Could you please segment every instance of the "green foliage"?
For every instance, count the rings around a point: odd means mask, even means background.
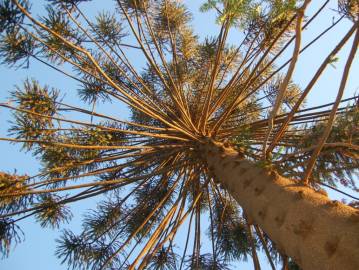
[[[105,238],[109,234],[116,234],[118,231],[121,225],[120,221],[123,216],[122,213],[122,207],[121,202],[118,198],[118,200],[110,200],[101,202],[97,205],[97,209],[90,212],[86,214],[84,218],[83,225],[84,234],[86,238]]]
[[[239,149],[246,149],[249,143],[249,139],[251,138],[251,132],[249,127],[248,126],[244,126],[240,128],[240,131],[236,137],[234,137],[232,143]]]
[[[14,28],[13,31],[6,32],[0,40],[0,57],[3,58],[2,63],[7,65],[11,67],[15,65],[18,67],[29,67],[29,61],[30,57],[34,55],[34,51],[36,46],[33,39],[26,33],[22,31],[18,28]]]
[[[172,251],[169,247],[162,247],[161,249],[157,251],[155,255],[152,257],[150,261],[146,267],[146,269],[151,270],[177,270],[177,264],[178,258],[179,256]]]
[[[337,63],[339,61],[339,57],[335,56],[333,56],[330,60],[330,65],[334,68],[336,68],[335,63]]]
[[[36,80],[26,80],[23,85],[23,89],[17,88],[13,93],[12,91],[12,96],[19,105],[19,109],[29,111],[38,114],[42,116],[52,116],[56,114],[56,110],[57,106],[56,102],[58,98],[58,91],[52,89],[51,91],[46,85],[43,89]],[[45,118],[40,122],[49,123],[50,119]],[[38,119],[34,116],[30,116],[33,120]]]
[[[151,0],[120,0],[126,9],[128,9],[131,13],[131,11],[133,12],[137,11],[138,12],[144,12],[149,8]]]
[[[79,5],[80,3],[92,1],[93,0],[47,0],[51,5],[60,7],[61,8],[65,7],[70,10],[72,10],[74,7],[75,6]]]
[[[185,27],[191,19],[191,15],[183,4],[177,3],[173,1],[164,1],[160,6],[158,14],[156,18],[156,30],[162,32],[166,33],[168,36],[169,31],[174,33],[175,31]]]
[[[49,138],[52,143],[54,144],[44,145],[35,149],[34,154],[40,156],[45,170],[52,172],[48,175],[55,178],[58,177],[75,176],[84,171],[90,171],[99,167],[99,165],[95,162],[86,162],[98,158],[106,152],[110,152],[110,150],[83,149],[65,148],[61,146],[57,146],[56,143],[62,143],[70,145],[77,145],[77,144],[90,146],[101,145],[111,145],[122,144],[124,136],[123,134],[112,131],[88,128],[80,130],[69,131],[61,136]],[[62,182],[57,181],[56,186]]]
[[[82,83],[78,90],[78,94],[81,99],[85,102],[91,104],[98,101],[103,103],[106,102],[111,101],[111,95],[117,91],[106,82],[102,75],[95,71],[93,66],[90,61],[86,61],[81,63],[81,69],[78,70],[82,77]],[[104,59],[99,57],[97,60],[106,74],[116,83],[120,84],[127,84],[128,82],[123,76],[121,71],[118,70],[119,66],[122,70],[123,67],[113,63],[114,62],[104,60]],[[96,77],[92,76],[91,73],[96,73]],[[86,71],[85,73],[82,71]]]
[[[324,181],[334,184],[338,181],[343,185],[351,188],[355,190],[357,187],[355,183],[355,180],[359,173],[358,170],[358,160],[359,152],[352,148],[338,145],[337,147],[330,147],[324,148],[316,163],[316,166],[312,175],[313,181],[317,182]],[[357,125],[359,125],[359,109],[355,107],[353,108],[348,108],[345,110],[337,117],[329,137],[326,143],[346,143],[354,145],[359,145]],[[313,126],[301,143],[301,148],[304,149],[316,143],[322,134],[326,126],[326,122],[324,121]]]
[[[191,29],[183,29],[182,33],[178,38],[177,43],[178,55],[184,60],[183,64],[187,66],[188,64],[186,60],[194,59],[193,58],[195,54],[196,56],[197,50],[197,46],[196,46],[198,42],[197,40],[197,36],[195,36]]]
[[[279,35],[283,29],[283,28],[287,27],[287,30],[280,36],[278,44],[273,47],[273,51],[275,51],[277,46],[279,45],[293,32],[294,28],[293,20],[294,18],[297,6],[301,6],[297,3],[300,1],[264,1],[264,8],[256,8],[254,12],[250,13],[253,14],[241,22],[241,27],[244,28],[251,37],[260,37],[260,45],[263,49],[268,47]]]
[[[9,255],[10,249],[14,242],[16,244],[21,242],[23,237],[23,233],[19,227],[19,226],[14,223],[14,221],[8,218],[1,218],[0,221],[0,253],[5,257]]]
[[[218,13],[217,22],[221,24],[227,21],[232,25],[237,25],[247,30],[249,25],[253,23],[258,23],[265,18],[267,24],[272,24],[272,27],[279,27],[288,16],[289,13],[296,9],[298,1],[294,0],[288,1],[269,0],[265,1],[245,0],[207,0],[207,2],[202,5],[201,10],[203,13],[214,9]]]
[[[256,162],[256,165],[260,168],[270,170],[274,169],[274,167],[272,161],[269,159],[265,159],[267,160],[261,160]],[[270,159],[270,156],[269,157]]]
[[[39,212],[36,217],[41,226],[44,227],[59,228],[61,223],[68,223],[72,217],[72,215],[68,207],[60,203],[60,197],[53,195],[47,195],[40,196],[40,201],[35,205],[45,210]]]
[[[18,210],[25,204],[25,205],[29,203],[28,199],[24,196],[17,196],[16,193],[27,191],[29,188],[27,187],[28,181],[28,176],[20,176],[15,174],[11,174],[0,172],[0,195],[8,194],[12,194],[12,196],[6,197],[0,197],[0,213],[12,212]]]
[[[186,262],[187,262],[186,269],[203,270],[210,270],[214,269],[221,270],[228,270],[230,269],[227,263],[223,260],[219,258],[214,259],[212,254],[202,254],[200,255],[194,255],[189,257]]]
[[[224,260],[227,261],[247,259],[248,255],[250,255],[251,249],[248,233],[246,229],[245,221],[240,217],[240,213],[236,205],[231,201],[227,200],[223,202],[221,201],[216,201],[216,206],[214,209],[213,217],[214,221],[214,228],[213,232],[218,246],[218,250],[221,255],[223,255]]]
[[[302,89],[296,84],[292,81],[290,81],[286,89],[283,99],[283,105],[286,105],[287,108],[291,109],[296,103],[300,97],[302,93]],[[267,85],[265,90],[264,91],[265,93],[268,97],[269,102],[273,105],[275,104],[275,100],[281,84],[282,84],[284,79],[282,76],[278,76],[278,77],[274,79]],[[284,113],[287,109],[283,106],[282,105],[280,113]]]
[[[89,103],[94,103],[98,101],[102,101],[103,102],[108,101],[110,100],[109,96],[105,91],[105,89],[108,89],[108,86],[102,83],[95,79],[89,78],[85,78],[86,82],[82,85],[82,87],[78,89],[78,94],[79,96],[84,102]]]
[[[200,11],[204,12],[208,11],[212,9],[220,10],[218,9],[221,8],[220,14],[217,19],[217,23],[224,23],[227,19],[232,24],[240,19],[244,16],[248,15],[248,10],[256,10],[258,6],[253,6],[255,1],[251,0],[242,0],[238,1],[234,0],[208,0],[207,3],[203,4]]]
[[[69,231],[64,231],[62,237],[57,240],[58,246],[55,254],[59,258],[63,259],[62,262],[63,263],[67,262],[70,269],[92,270],[99,269],[98,267],[104,263],[115,250],[116,246],[106,246],[106,244],[100,241],[92,242],[85,242],[82,236],[77,236]],[[118,258],[113,258],[109,264],[109,270],[112,267],[119,267],[120,263]]]
[[[118,231],[123,231],[123,212],[121,199],[117,197],[115,199],[109,198],[98,203],[96,210],[91,211],[84,216],[83,223],[83,232],[79,235],[75,235],[70,231],[64,230],[60,239],[57,240],[58,244],[56,252],[57,257],[62,259],[62,263],[67,262],[70,268],[77,269],[98,269],[104,264],[120,245],[120,244],[116,239],[119,235]],[[122,264],[118,257],[114,257],[109,263],[107,269],[113,269],[110,267],[120,267]]]
[[[25,17],[25,16],[17,7],[13,2],[12,0],[1,0],[0,3],[0,33],[1,33],[13,30],[15,26],[22,23]],[[28,10],[30,6],[28,1],[26,0],[19,0],[21,1],[17,1],[27,10]]]
[[[135,191],[134,198],[134,203],[128,207],[128,213],[127,218],[125,223],[126,229],[126,233],[130,235],[137,231],[137,230],[144,222],[150,214],[154,211],[154,213],[147,223],[143,227],[135,236],[139,239],[150,237],[151,232],[154,228],[154,225],[161,220],[165,212],[166,206],[171,203],[171,197],[167,199],[162,207],[158,208],[159,203],[164,199],[169,190],[170,183],[166,182],[166,177],[163,178],[159,178],[144,184],[142,187]]]
[[[11,93],[11,96],[18,105],[19,110],[14,113],[15,120],[12,127],[9,129],[9,133],[19,139],[23,139],[27,140],[48,138],[53,133],[50,129],[54,127],[52,117],[56,115],[58,110],[58,103],[59,95],[58,91],[54,89],[50,89],[47,86],[41,87],[36,80],[26,80],[24,83],[23,88],[17,87],[16,90]],[[31,142],[24,142],[24,149],[32,149],[33,143]]]
[[[73,58],[76,53],[76,50],[66,42],[63,40],[66,39],[76,44],[80,40],[84,38],[79,32],[74,29],[69,18],[64,14],[66,13],[58,12],[54,7],[50,6],[46,6],[47,16],[42,17],[42,23],[51,29],[62,37],[62,38],[52,34],[45,30],[42,31],[41,36],[44,41],[46,45],[43,53],[50,59],[55,62],[64,63],[66,60],[63,58]]]
[[[121,23],[117,21],[115,14],[111,14],[108,12],[101,12],[96,16],[96,20],[93,26],[93,32],[95,36],[96,39],[106,44],[114,45],[118,45],[121,41],[126,35],[124,32],[124,28]]]

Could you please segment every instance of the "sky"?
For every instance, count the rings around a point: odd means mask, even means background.
[[[60,233],[49,229],[41,229],[39,225],[34,223],[34,220],[25,220],[20,225],[26,236],[25,241],[17,246],[11,253],[10,257],[0,261],[0,270],[63,270],[67,269],[66,265],[60,265],[60,261],[54,257],[55,247],[55,239]],[[9,96],[9,91],[13,90],[15,85],[20,84],[27,78],[36,78],[42,85],[47,84],[66,93],[66,100],[76,100],[77,83],[68,79],[64,78],[59,74],[47,68],[40,63],[32,62],[29,69],[12,69],[0,65],[0,102],[5,102]],[[300,57],[294,76],[294,81],[302,86],[306,85],[315,71],[330,50],[332,50],[338,40],[347,30],[350,25],[349,20],[344,20],[334,30],[327,34],[319,44],[313,46]],[[307,105],[318,105],[332,102],[335,98],[339,85],[345,59],[352,42],[349,42],[339,55],[339,62],[325,72],[307,100]],[[19,146],[0,141],[0,171],[13,172],[15,168],[18,173],[32,175],[36,173],[38,168],[38,161],[28,153],[21,152]],[[208,35],[217,35],[220,29],[214,24],[215,18],[212,13],[200,13],[198,9],[203,0],[183,0],[193,14],[193,27],[201,39]],[[331,1],[330,5],[326,12],[313,22],[311,30],[304,32],[303,45],[308,42],[326,26],[331,25],[333,17],[339,16],[331,9],[336,9],[336,1]],[[74,217],[73,221],[63,228],[70,228],[76,232],[81,228],[81,214],[84,210],[94,208],[96,200],[89,200],[84,203],[77,203],[72,206]],[[343,98],[350,97],[359,92],[359,63],[357,55],[353,65],[350,78]],[[125,106],[118,104],[113,104],[103,111],[122,119],[128,117],[128,112]],[[0,108],[0,137],[6,136],[11,116],[8,111]],[[114,3],[110,0],[95,0],[85,11],[89,13],[93,13],[105,8],[111,8]],[[237,30],[232,30],[229,37],[229,42],[236,45],[241,41]],[[233,264],[233,269],[252,269],[252,263]],[[324,1],[313,1],[308,11],[311,15]],[[129,53],[129,58],[137,64],[140,60],[135,53]],[[43,0],[35,0],[34,11],[39,11]],[[264,270],[268,269],[266,260],[261,253],[261,260]],[[337,198],[335,194],[331,193],[332,198]],[[290,52],[282,60],[286,60]]]

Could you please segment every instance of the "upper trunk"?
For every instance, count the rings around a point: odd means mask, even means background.
[[[211,142],[201,147],[202,154],[208,164],[209,169],[242,207],[250,221],[260,226],[275,243],[280,251],[291,257],[304,269],[338,269],[355,270],[359,269],[359,211],[336,201],[331,201],[326,195],[315,191],[294,181],[281,176],[269,169],[263,168],[251,162],[240,157],[237,151],[224,147],[218,143]]]

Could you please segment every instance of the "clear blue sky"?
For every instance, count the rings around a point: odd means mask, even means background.
[[[58,236],[58,232],[50,230],[44,230],[31,219],[20,224],[26,235],[26,240],[14,249],[9,258],[0,261],[0,270],[61,270],[68,269],[65,265],[61,266],[59,261],[54,257],[55,245],[54,239]],[[13,89],[15,84],[19,84],[28,77],[37,79],[42,83],[60,89],[66,94],[66,100],[74,101],[77,86],[75,82],[65,78],[53,71],[36,62],[32,62],[29,69],[15,70],[0,66],[0,102],[6,101],[9,91]],[[299,62],[294,77],[296,82],[303,86],[310,80],[313,73],[326,55],[333,47],[350,25],[349,21],[345,21],[328,34],[320,43],[304,53]],[[340,61],[336,64],[336,68],[330,67],[320,80],[313,92],[308,99],[308,105],[329,103],[334,100],[338,88],[343,67],[343,61],[348,53],[348,45],[339,56]],[[0,171],[6,171],[11,172],[16,168],[20,174],[26,173],[30,175],[37,173],[38,163],[31,155],[20,152],[18,146],[0,142]],[[214,23],[214,14],[207,13],[203,14],[197,11],[203,0],[184,0],[194,15],[193,25],[197,34],[202,38],[208,35],[218,35],[218,28]],[[329,10],[313,23],[311,30],[305,33],[303,43],[305,44],[317,33],[326,26],[331,24],[333,16],[337,16],[335,12]],[[74,204],[72,208],[75,218],[68,227],[75,231],[80,230],[81,211],[95,207],[95,200]],[[349,97],[359,90],[359,62],[357,56],[353,66],[350,79],[345,92],[345,97]],[[11,118],[8,111],[0,108],[0,137],[5,136],[9,125],[7,121]],[[86,11],[92,13],[100,9],[113,7],[113,1],[107,0],[95,0]],[[114,114],[119,118],[124,118],[128,115],[125,107],[118,104],[113,104],[110,110],[106,109],[109,114]],[[231,43],[236,44],[240,41],[237,33],[233,30],[229,38]],[[325,1],[312,1],[310,14]],[[251,263],[234,265],[233,269],[239,266],[243,269],[252,269]],[[37,0],[33,10],[38,10],[38,6],[44,1]],[[336,9],[336,1],[331,1],[330,8]],[[134,53],[129,57],[134,61],[139,61]],[[261,255],[261,260],[266,265],[266,259]]]

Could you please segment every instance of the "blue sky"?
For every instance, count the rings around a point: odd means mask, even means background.
[[[54,257],[55,242],[58,232],[42,228],[31,219],[20,224],[26,235],[26,240],[15,248],[8,259],[0,260],[0,269],[8,270],[62,270],[67,269],[66,265],[61,266],[59,261]],[[47,84],[66,93],[65,99],[74,102],[77,88],[76,82],[67,79],[38,63],[32,61],[30,69],[21,69],[15,70],[0,66],[0,102],[4,102],[9,96],[8,92],[14,89],[14,85],[19,84],[28,77],[37,79],[43,84]],[[332,31],[326,35],[322,41],[303,54],[298,64],[294,77],[296,82],[303,86],[310,80],[313,73],[327,54],[335,45],[338,40],[347,30],[350,25],[349,21],[345,20]],[[307,101],[308,105],[329,103],[334,100],[338,89],[344,62],[350,45],[349,41],[348,44],[339,56],[339,61],[335,67],[330,67],[320,80]],[[6,171],[11,172],[16,168],[19,174],[26,173],[30,175],[37,173],[38,161],[33,158],[30,153],[20,152],[20,147],[0,141],[0,171]],[[202,38],[208,35],[216,35],[219,27],[213,24],[215,19],[212,13],[199,13],[198,8],[203,1],[197,0],[184,0],[194,15],[193,24],[196,33]],[[337,17],[336,13],[328,9],[325,13],[320,16],[313,24],[311,30],[305,32],[303,43],[306,44],[317,33],[326,26],[331,24],[333,16]],[[68,227],[77,232],[80,228],[81,211],[92,208],[96,205],[94,199],[83,203],[74,204],[72,208],[75,218]],[[355,92],[359,93],[359,64],[358,56],[354,62],[349,82],[344,97],[351,97]],[[0,108],[0,137],[6,136],[8,126],[8,121],[11,117],[8,111]],[[91,13],[104,8],[110,8],[113,4],[111,0],[95,0],[86,11]],[[112,104],[110,109],[104,110],[120,119],[128,116],[126,108],[119,104]],[[230,36],[230,42],[236,44],[240,42],[238,33],[235,29]],[[314,1],[309,10],[311,15],[324,1]],[[132,52],[129,57],[136,62],[141,60]],[[239,264],[244,269],[251,269],[251,263]],[[36,0],[35,10],[38,10],[38,6],[44,1]],[[331,1],[330,8],[336,9],[336,1]],[[265,258],[261,255],[261,260],[266,264]]]

